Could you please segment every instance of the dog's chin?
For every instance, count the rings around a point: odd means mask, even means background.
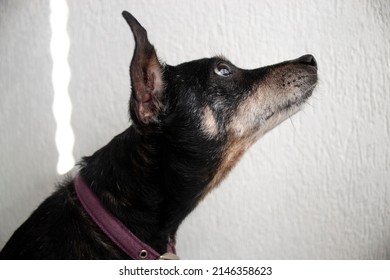
[[[310,85],[297,97],[292,98],[288,99],[283,103],[268,111],[266,115],[262,117],[263,123],[260,128],[256,134],[256,138],[258,139],[287,119],[295,114],[300,111],[306,102],[312,94],[315,88],[317,81],[316,77]]]
[[[304,91],[303,92],[298,98],[294,98],[290,99],[284,104],[283,104],[279,107],[279,111],[298,111],[300,110],[302,106],[309,98],[312,94],[316,85],[317,84],[312,84],[309,88]]]
[[[286,99],[285,101],[278,105],[273,108],[266,111],[265,115],[261,117],[266,121],[272,120],[275,116],[282,115],[286,115],[286,118],[298,112],[310,97],[312,94],[315,88],[316,84],[316,81],[309,86],[305,89],[297,96],[295,94],[291,97]]]

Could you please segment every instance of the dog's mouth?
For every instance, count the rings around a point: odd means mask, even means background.
[[[292,98],[287,100],[287,102],[278,107],[279,111],[287,110],[293,107],[299,107],[307,101],[307,100],[312,94],[316,86],[317,82],[316,82],[312,84],[301,96]]]
[[[276,94],[270,103],[266,108],[262,116],[263,120],[267,121],[277,114],[282,114],[286,113],[286,117],[290,116],[297,112],[307,101],[312,94],[317,84],[318,79],[317,74],[317,68],[309,65],[304,67],[307,69],[304,74],[302,74],[302,70],[298,71],[295,78],[294,76],[290,77],[291,82],[287,82],[281,78],[281,82],[274,88],[275,92],[281,92],[280,94]]]

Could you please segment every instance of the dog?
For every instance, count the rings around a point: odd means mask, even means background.
[[[224,57],[219,56],[191,61],[174,66],[162,63],[157,56],[154,46],[149,42],[146,30],[129,12],[121,13],[132,30],[135,41],[135,48],[130,66],[131,90],[129,109],[132,124],[123,132],[115,137],[105,146],[78,163],[78,175],[74,178],[67,178],[31,215],[15,232],[0,253],[0,259],[175,259],[174,242],[178,227],[186,217],[224,178],[253,143],[283,121],[297,112],[311,95],[317,83],[317,64],[313,55],[305,55],[300,58],[252,70],[240,69]],[[126,239],[133,248],[124,248]]]

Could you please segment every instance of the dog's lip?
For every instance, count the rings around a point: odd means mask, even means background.
[[[298,107],[302,105],[312,94],[316,85],[317,84],[313,84],[305,93],[300,96],[302,97],[295,99],[297,100],[290,100],[285,103],[287,104],[284,104],[278,108],[278,111],[281,112],[285,110],[287,110],[293,107]]]
[[[317,85],[318,80],[317,75],[318,74],[313,74],[313,76],[310,80],[308,88],[298,97],[300,98],[291,99],[286,102],[283,104],[277,107],[277,109],[272,112],[273,113],[269,115],[265,118],[267,119],[271,118],[275,113],[284,111],[289,109],[293,107],[299,107],[306,102],[307,99],[312,95],[314,90]]]
[[[308,69],[313,69],[317,74],[318,70],[318,66],[306,65],[306,67],[310,68]]]
[[[318,82],[318,78],[317,69],[315,66],[301,64],[301,70],[305,69],[304,70],[308,75],[304,83],[306,84],[306,88],[304,91],[294,98],[290,98],[286,100],[281,104],[277,105],[273,108],[269,107],[266,113],[262,114],[262,120],[267,121],[274,116],[284,111],[288,110],[292,108],[298,108],[305,103],[307,99],[311,96]]]
[[[315,73],[319,72],[318,71],[318,67],[316,63],[316,65],[303,64],[299,64],[301,65],[309,71]]]
[[[306,82],[309,86],[309,88],[313,87],[313,88],[317,85],[318,79],[318,69],[316,66],[306,65],[305,66],[305,71],[308,75],[309,77],[306,81]]]
[[[271,112],[265,116],[264,120],[266,121],[270,119],[275,113],[275,111],[273,111]]]
[[[263,117],[266,122],[276,114],[278,114],[293,107],[299,108],[312,94],[317,84],[316,80],[309,88],[309,89],[305,91],[305,93],[300,96],[301,97],[294,100],[289,100],[284,104],[279,106],[275,109],[271,111],[270,111]]]

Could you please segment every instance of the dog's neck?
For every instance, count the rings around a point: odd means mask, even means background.
[[[169,239],[175,236],[178,226],[195,207],[199,201],[199,197],[210,180],[213,173],[212,166],[205,162],[207,155],[196,158],[189,158],[185,151],[172,149],[162,134],[142,135],[133,126],[116,137],[108,144],[89,157],[84,158],[81,164],[80,174],[107,208],[111,212],[127,226],[133,233],[160,253],[164,253]]]

